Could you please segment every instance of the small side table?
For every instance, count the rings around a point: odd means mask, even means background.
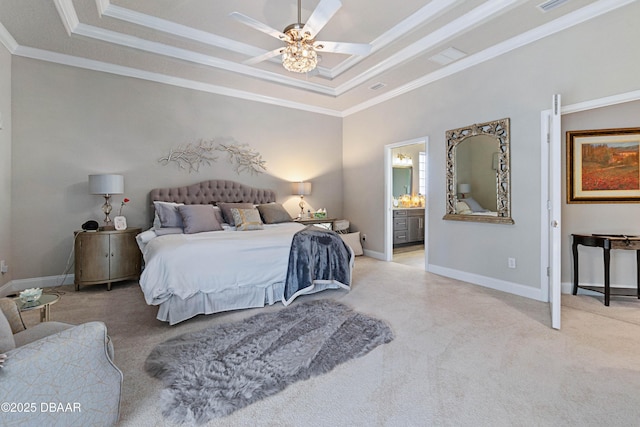
[[[611,294],[622,296],[635,296],[640,300],[640,237],[636,236],[614,235],[606,235],[594,234],[590,235],[572,234],[573,274],[573,295],[576,295],[578,288],[582,288],[601,293],[604,295],[604,305],[609,307]],[[625,250],[635,250],[637,263],[637,288],[633,289],[610,287],[610,252],[612,249]],[[578,245],[593,247],[599,247],[603,249],[604,272],[604,287],[594,286],[579,285],[578,270]]]
[[[16,298],[16,303],[18,308],[20,312],[31,311],[29,310],[40,309],[40,322],[45,322],[50,321],[50,306],[56,303],[60,299],[60,295],[50,294],[42,294],[38,300],[32,302],[26,303],[20,300],[20,298]]]

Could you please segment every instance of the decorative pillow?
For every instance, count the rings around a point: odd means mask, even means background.
[[[267,204],[260,204],[257,208],[265,224],[273,224],[287,222],[291,222],[292,218],[282,205],[278,203],[271,203]]]
[[[468,215],[473,213],[472,211],[466,203],[462,201],[458,201],[457,203],[456,201],[456,213],[459,214],[464,214]]]
[[[224,224],[225,222],[221,209],[217,206],[214,206],[212,205],[216,218],[220,224]]]
[[[461,200],[466,203],[470,209],[474,212],[485,212],[486,210],[474,199],[470,197],[468,197],[464,199]]]
[[[15,342],[10,324],[2,312],[0,312],[0,353],[5,353],[8,351],[16,348]]]
[[[183,205],[177,207],[181,215],[184,226],[184,234],[190,234],[208,231],[217,231],[224,230],[216,218],[213,206],[209,205]]]
[[[240,231],[257,230],[263,229],[263,224],[261,220],[260,215],[258,210],[254,208],[248,209],[244,209],[232,208],[231,212],[233,216],[236,229]]]
[[[222,214],[225,222],[232,226],[236,225],[235,224],[232,212],[231,214],[231,209],[254,209],[254,205],[250,203],[218,203],[218,207],[222,210]]]
[[[180,203],[153,201],[156,213],[160,221],[160,227],[183,227],[182,218],[178,210],[178,206],[184,206],[184,204]],[[155,220],[154,223],[155,226]]]
[[[363,249],[360,240],[360,232],[352,232],[354,233],[340,234],[339,235],[347,245],[350,246],[356,256],[363,255]]]

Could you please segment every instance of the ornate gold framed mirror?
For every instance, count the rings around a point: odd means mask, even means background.
[[[442,219],[449,220],[510,224],[514,224],[511,214],[510,203],[510,118],[498,120],[446,131],[447,148],[446,153],[446,213]]]

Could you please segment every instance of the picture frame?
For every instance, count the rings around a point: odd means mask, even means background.
[[[127,226],[126,217],[122,216],[116,216],[114,219],[114,223],[115,229],[119,231],[126,230]]]
[[[567,177],[567,203],[640,203],[640,128],[619,128],[616,129],[566,131]]]

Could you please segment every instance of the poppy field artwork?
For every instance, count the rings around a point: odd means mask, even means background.
[[[640,128],[623,129],[594,130],[584,131],[567,131],[567,203],[640,202]]]

